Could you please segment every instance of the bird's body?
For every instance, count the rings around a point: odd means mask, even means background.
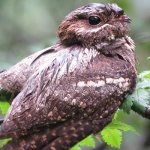
[[[133,41],[127,35],[128,31],[127,22],[129,21],[118,6],[113,4],[112,5],[92,4],[78,9],[69,14],[60,25],[58,33],[60,38],[60,42],[52,47],[48,49],[33,55],[24,60],[18,66],[19,70],[16,75],[14,68],[12,68],[6,72],[2,73],[1,77],[11,77],[14,75],[19,78],[15,81],[11,80],[5,89],[13,92],[13,84],[17,83],[18,87],[14,89],[20,92],[14,99],[2,125],[0,131],[0,138],[11,137],[15,140],[8,144],[4,149],[9,149],[13,148],[18,149],[42,149],[49,141],[49,145],[44,149],[67,149],[81,139],[92,133],[96,133],[105,127],[111,121],[114,114],[128,94],[132,93],[136,83],[135,57]],[[35,135],[42,134],[41,137],[45,136],[45,143],[38,146],[37,142],[39,137]],[[4,81],[0,84],[3,88],[7,85]],[[26,139],[31,134],[30,141]],[[108,14],[108,19],[103,16]],[[116,17],[115,10],[118,13]],[[99,14],[100,18],[96,18]],[[88,18],[90,22],[86,22]]]

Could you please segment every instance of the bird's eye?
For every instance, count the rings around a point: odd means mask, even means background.
[[[97,16],[90,16],[89,19],[89,23],[92,25],[96,25],[100,23],[101,21],[101,19]]]

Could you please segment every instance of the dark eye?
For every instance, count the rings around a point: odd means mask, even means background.
[[[92,25],[96,25],[100,23],[101,21],[101,19],[97,16],[90,16],[89,19],[89,23]]]

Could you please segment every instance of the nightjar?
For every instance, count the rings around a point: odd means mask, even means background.
[[[58,30],[58,35],[59,39],[58,43],[53,46],[38,52],[26,58],[8,70],[0,73],[0,88],[13,93],[17,93],[1,126],[0,131],[0,138],[12,137],[12,141],[7,144],[3,149],[6,150],[29,150],[33,149],[42,150],[66,150],[90,134],[99,132],[111,121],[115,113],[127,95],[131,94],[134,89],[136,82],[136,73],[135,62],[134,43],[132,39],[128,36],[130,19],[127,15],[125,15],[123,10],[115,4],[106,4],[92,3],[77,9],[67,15],[61,23]]]

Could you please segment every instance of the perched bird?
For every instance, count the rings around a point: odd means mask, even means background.
[[[106,4],[92,3],[77,9],[67,15],[61,23],[58,30],[58,34],[60,41],[55,45],[49,48],[31,55],[8,70],[0,73],[0,87],[8,91],[17,93],[1,126],[0,131],[0,138],[12,137],[12,141],[7,144],[3,149],[6,150],[29,150],[33,149],[46,150],[66,150],[90,134],[99,132],[109,123],[111,122],[115,112],[123,102],[126,96],[133,92],[136,82],[136,75],[134,44],[133,40],[128,36],[130,19],[127,15],[125,15],[123,10],[115,4]]]

